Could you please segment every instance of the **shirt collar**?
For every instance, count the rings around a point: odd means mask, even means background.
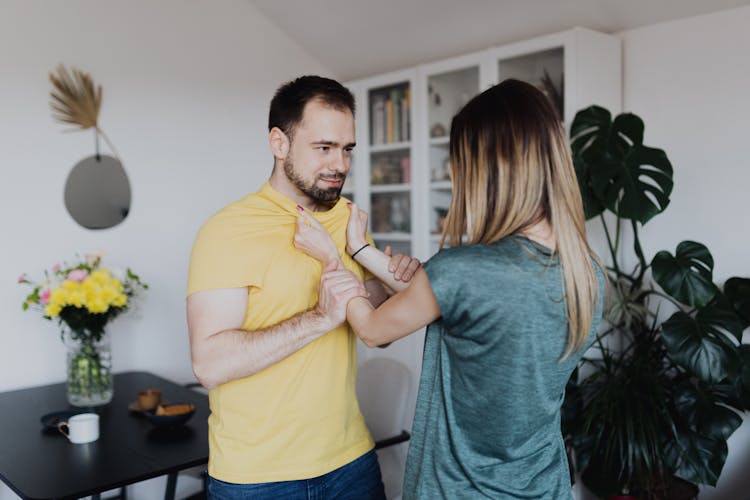
[[[272,187],[267,180],[259,190],[260,194],[266,197],[284,210],[296,216],[298,213],[297,208],[297,203],[292,200]],[[308,211],[317,219],[322,221],[338,217],[342,211],[346,210],[349,200],[343,197],[340,197],[330,210],[316,212]]]

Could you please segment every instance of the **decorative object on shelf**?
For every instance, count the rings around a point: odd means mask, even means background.
[[[149,287],[129,269],[124,272],[114,269],[108,269],[101,266],[101,254],[89,255],[72,265],[57,264],[44,272],[44,279],[38,283],[32,281],[24,274],[17,281],[34,287],[23,303],[23,310],[31,308],[41,311],[45,319],[56,320],[61,329],[61,338],[67,349],[67,401],[74,406],[94,406],[108,403],[113,397],[113,375],[111,371],[111,356],[109,338],[106,327],[111,320],[130,309],[136,296]]]
[[[90,75],[74,67],[70,72],[61,64],[49,76],[52,85],[50,106],[53,112],[53,119],[59,122],[76,126],[75,130],[94,129],[95,155],[83,159],[74,166],[67,179],[64,194],[65,205],[72,218],[81,226],[88,229],[105,229],[118,225],[128,216],[131,204],[131,190],[127,175],[110,140],[100,127],[98,120],[102,99],[102,85],[96,85]],[[100,154],[99,147],[100,137],[105,141],[114,156]]]
[[[433,138],[443,137],[447,135],[446,127],[441,123],[436,123],[431,127],[430,132],[430,137]]]
[[[563,433],[583,482],[600,498],[627,492],[641,499],[666,498],[675,499],[694,498],[698,490],[695,484],[716,485],[727,456],[727,440],[742,423],[740,413],[750,409],[750,345],[743,343],[743,333],[750,324],[750,279],[734,277],[727,280],[722,288],[713,283],[713,258],[704,244],[686,240],[677,245],[675,253],[660,251],[648,262],[641,246],[639,228],[668,207],[673,184],[671,164],[663,150],[643,145],[644,122],[634,114],[620,114],[615,118],[605,109],[594,105],[577,113],[571,127],[571,146],[587,219],[600,218],[610,253],[608,272],[610,295],[602,328],[579,368],[586,376],[580,379],[577,370],[569,380],[563,412]],[[624,241],[633,241],[633,258],[624,258],[619,244]],[[677,310],[665,321],[664,309]],[[625,268],[625,262],[637,262],[632,270]],[[629,227],[629,238],[623,238],[623,227]]]
[[[428,93],[430,96],[430,104],[435,107],[440,107],[442,103],[442,101],[441,97],[439,93],[435,91],[432,85],[428,85]]]
[[[408,205],[408,199],[398,195],[391,196],[390,205],[390,214],[392,229],[393,231],[402,232],[410,232],[410,217]]]
[[[393,154],[381,154],[373,155],[370,180],[370,185],[394,184],[409,183],[409,159],[408,154],[399,153]]]
[[[564,112],[564,75],[560,74],[560,81],[559,86],[556,86],[551,77],[545,68],[541,80],[541,89],[543,92],[553,104],[558,113],[558,118],[563,122]]]
[[[450,180],[450,159],[449,155],[446,155],[442,162],[437,165],[433,165],[431,176],[431,180],[436,182]]]

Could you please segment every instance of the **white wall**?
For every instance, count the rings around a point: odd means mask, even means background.
[[[675,184],[669,208],[645,226],[641,239],[647,259],[663,248],[673,252],[680,241],[690,239],[702,242],[709,248],[715,260],[714,279],[721,284],[731,276],[750,277],[750,265],[747,259],[750,246],[750,226],[747,213],[750,178],[750,145],[748,120],[750,116],[750,29],[750,6],[622,32],[624,61],[623,108],[641,116],[645,123],[645,143],[665,150],[673,164]],[[746,416],[744,424],[729,441],[729,457],[717,488],[704,488],[700,499],[730,499],[747,498],[750,487],[750,424]]]
[[[328,70],[308,55],[245,0],[177,0],[110,2],[94,0],[41,1],[37,0],[2,0],[0,7],[0,249],[0,309],[2,346],[0,350],[0,391],[64,380],[64,353],[56,326],[19,307],[28,290],[15,283],[22,271],[39,278],[42,270],[59,260],[99,250],[106,251],[105,264],[132,268],[151,286],[139,311],[120,317],[112,326],[114,371],[144,369],[179,382],[192,380],[184,313],[184,294],[189,253],[198,224],[226,203],[257,189],[269,174],[272,163],[266,142],[266,123],[269,100],[278,84],[304,73],[330,74]],[[68,133],[50,118],[48,73],[60,62],[89,71],[105,92],[99,121],[116,146],[130,179],[133,192],[132,210],[124,223],[110,230],[92,232],[75,225],[63,205],[63,186],[69,170],[81,159],[94,153],[91,132]],[[131,490],[131,498],[157,498],[163,495],[163,481],[150,481],[153,487]],[[0,485],[0,500],[17,497]]]

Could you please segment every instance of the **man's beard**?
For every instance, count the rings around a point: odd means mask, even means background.
[[[298,174],[294,168],[291,158],[287,157],[284,161],[284,171],[288,179],[304,194],[317,202],[328,202],[337,200],[340,195],[346,175],[338,173],[325,177],[331,179],[341,179],[341,185],[337,187],[321,188],[316,185],[321,176],[317,175],[310,183],[306,183],[304,179]]]

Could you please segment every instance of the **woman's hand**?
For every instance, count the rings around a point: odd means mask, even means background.
[[[368,217],[367,213],[359,209],[355,203],[349,203],[350,215],[347,227],[347,240],[346,251],[350,255],[367,244],[366,235]]]
[[[320,261],[325,266],[332,260],[341,260],[336,246],[327,230],[311,215],[304,210],[299,204],[297,208],[301,215],[297,219],[297,226],[294,238],[294,244],[295,248]]]

